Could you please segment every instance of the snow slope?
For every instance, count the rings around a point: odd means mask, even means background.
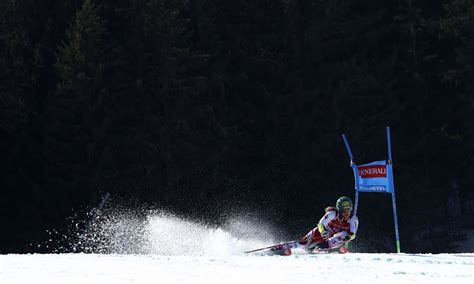
[[[451,255],[447,254],[432,255],[380,254],[351,253],[344,255],[293,255],[288,257],[280,256],[257,256],[243,255],[221,256],[131,255],[71,254],[0,255],[0,283],[155,283],[238,282],[242,283],[257,282],[293,282],[308,281],[320,283],[329,283],[337,279],[337,283],[380,283],[385,282],[404,283],[408,282],[427,283],[474,283],[474,254]]]
[[[229,217],[227,223],[217,228],[162,212],[151,212],[145,218],[122,212],[109,214],[104,214],[89,226],[90,231],[80,235],[76,242],[77,250],[95,252],[91,253],[8,255],[0,255],[0,283],[198,283],[225,283],[230,282],[249,283],[276,282],[357,283],[403,283],[407,282],[428,283],[474,283],[474,254],[373,254],[361,253],[309,255],[296,251],[290,256],[263,256],[243,253],[244,251],[270,245],[283,240],[272,238],[278,234],[272,227],[250,216]]]

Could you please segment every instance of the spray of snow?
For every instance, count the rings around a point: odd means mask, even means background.
[[[90,222],[84,232],[77,233],[77,240],[74,245],[74,250],[78,251],[98,253],[140,254],[179,255],[210,255],[221,256],[242,254],[243,251],[269,245],[277,242],[273,237],[277,235],[272,227],[257,219],[246,216],[229,216],[224,223],[219,226],[211,226],[195,220],[187,219],[164,211],[149,211],[145,214],[121,210],[113,210],[104,213]]]

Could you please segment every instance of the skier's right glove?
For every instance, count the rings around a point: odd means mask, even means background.
[[[330,233],[328,231],[324,231],[320,233],[322,238],[325,240],[326,240],[330,237]]]
[[[324,240],[327,240],[330,236],[330,234],[326,229],[322,223],[319,223],[317,229],[318,227],[318,230],[321,236]]]

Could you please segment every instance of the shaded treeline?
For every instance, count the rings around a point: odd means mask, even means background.
[[[353,196],[353,177],[340,133],[348,134],[358,164],[386,158],[385,126],[391,126],[402,249],[409,251],[459,251],[449,240],[464,237],[458,225],[472,229],[473,197],[474,150],[473,87],[474,49],[474,0],[433,1],[303,0],[224,1],[202,0],[113,0],[55,1],[11,0],[0,3],[0,171],[2,231],[0,245],[1,252],[30,252],[36,250],[35,244],[47,238],[46,230],[68,226],[66,218],[79,211],[95,206],[106,191],[113,197],[213,220],[228,212],[259,212],[296,238],[316,224],[326,205],[332,205],[340,195]],[[365,250],[393,250],[393,227],[389,196],[361,193],[360,208],[361,230],[359,236]]]

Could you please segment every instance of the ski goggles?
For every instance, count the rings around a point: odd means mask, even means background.
[[[347,207],[342,207],[341,210],[341,212],[351,212],[353,208],[352,206],[345,206]]]

